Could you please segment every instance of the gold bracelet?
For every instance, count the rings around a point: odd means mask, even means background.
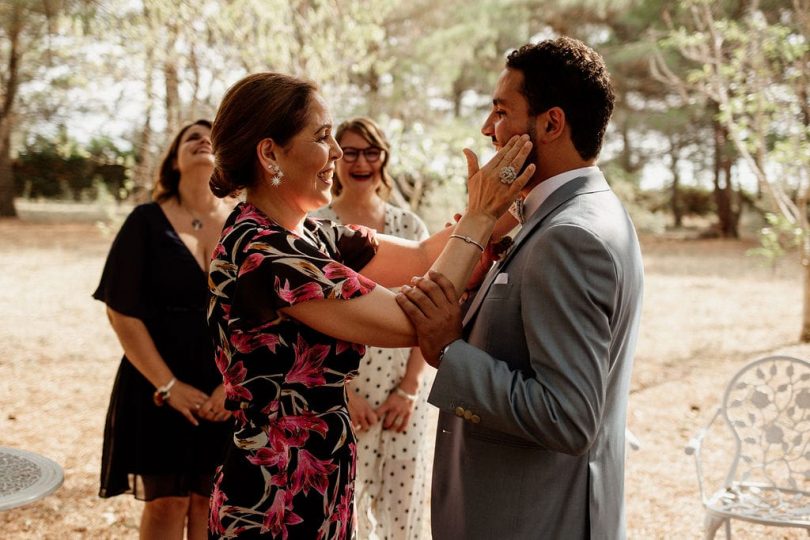
[[[456,234],[450,234],[449,238],[456,238],[462,240],[467,243],[474,245],[479,248],[483,253],[485,248],[478,242],[468,236],[464,236]]]
[[[395,389],[395,393],[399,396],[409,400],[413,402],[418,398],[417,394],[410,394],[401,389],[398,385]]]

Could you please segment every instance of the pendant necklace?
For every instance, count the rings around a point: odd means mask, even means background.
[[[203,222],[192,213],[191,210],[184,206],[183,206],[182,202],[178,199],[178,203],[180,207],[184,209],[189,215],[192,219],[191,224],[193,230],[197,231],[203,229]]]

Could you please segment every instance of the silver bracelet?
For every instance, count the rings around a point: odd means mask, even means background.
[[[162,406],[170,399],[171,389],[177,381],[175,377],[171,377],[173,378],[166,384],[157,388],[153,394],[153,400],[156,406]]]
[[[466,243],[474,245],[479,248],[482,252],[485,250],[484,246],[470,237],[471,236],[464,236],[456,234],[450,234],[449,238],[456,238],[462,240]]]
[[[395,389],[395,393],[399,396],[409,400],[410,401],[414,401],[418,398],[417,394],[410,394],[401,389],[398,385]]]

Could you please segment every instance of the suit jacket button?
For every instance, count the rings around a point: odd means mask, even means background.
[[[457,406],[454,411],[456,416],[461,417],[465,416],[464,415],[465,410],[461,406]]]
[[[474,424],[476,424],[480,423],[480,416],[475,414],[471,416],[470,421]]]
[[[471,419],[473,415],[472,411],[468,410],[465,410],[463,415],[466,420],[470,420]]]

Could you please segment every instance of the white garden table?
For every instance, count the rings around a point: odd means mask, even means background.
[[[6,510],[32,503],[52,493],[62,485],[64,477],[62,467],[55,462],[45,457],[30,451],[5,447],[0,447],[0,511]]]

